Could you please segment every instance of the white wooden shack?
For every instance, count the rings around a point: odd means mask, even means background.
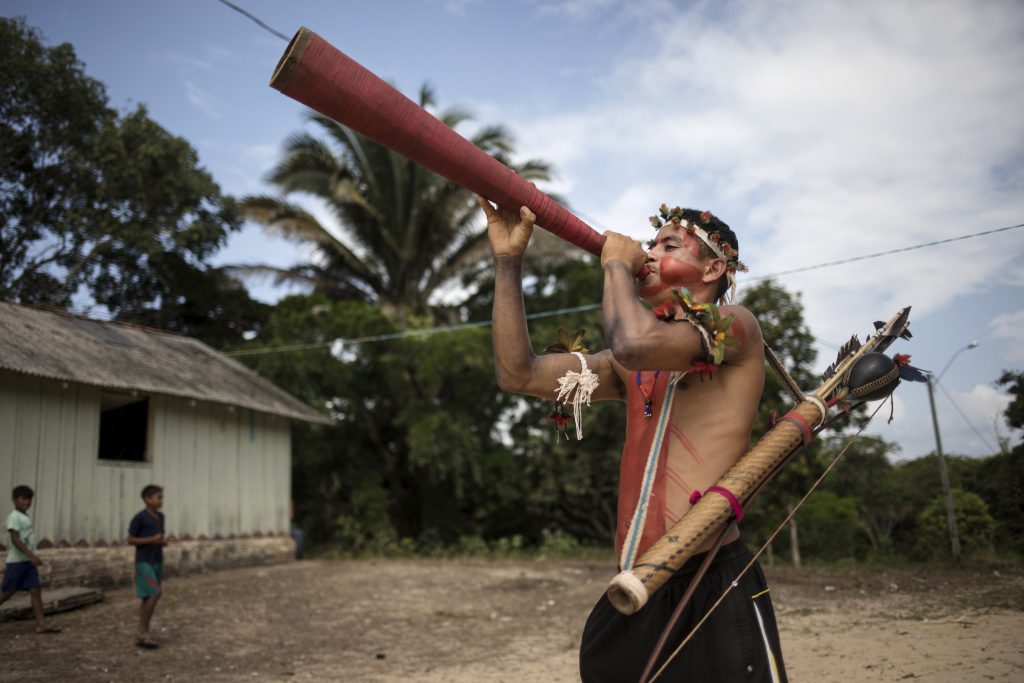
[[[39,548],[92,548],[124,545],[129,519],[144,506],[139,491],[152,482],[165,488],[166,532],[179,540],[213,541],[272,537],[288,538],[291,448],[290,420],[329,423],[323,415],[237,362],[194,339],[137,326],[100,321],[0,302],[0,491],[6,516],[12,487],[24,483],[36,491],[31,513]]]

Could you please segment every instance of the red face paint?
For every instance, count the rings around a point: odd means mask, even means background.
[[[700,268],[692,264],[684,262],[670,256],[664,256],[659,263],[658,282],[642,287],[640,291],[640,296],[649,300],[659,294],[673,288],[685,287],[690,288],[702,285],[702,272]]]
[[[693,264],[684,262],[670,256],[666,256],[661,259],[659,266],[660,280],[663,285],[676,288],[688,285],[699,284],[702,278],[702,270]]]
[[[680,230],[666,225],[659,234],[651,254],[658,262],[658,282],[640,288],[640,296],[649,301],[670,289],[682,287],[692,288],[701,285],[703,273],[698,266],[682,261],[666,253],[673,249],[681,253],[688,253],[695,259],[699,259],[700,246],[696,239],[684,230]]]

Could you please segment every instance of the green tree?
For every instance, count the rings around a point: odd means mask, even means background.
[[[607,548],[614,540],[617,516],[617,500],[620,458],[626,428],[625,409],[619,401],[597,402],[586,410],[583,417],[584,440],[559,437],[549,417],[554,405],[552,401],[515,397],[517,418],[511,430],[513,448],[526,469],[529,484],[527,504],[531,519],[538,525],[527,530],[531,539],[544,532],[567,534],[584,543]],[[587,256],[548,263],[535,255],[525,265],[524,301],[529,312],[555,311],[600,301],[603,289],[603,272],[597,259]],[[606,348],[600,309],[531,320],[531,343],[538,353],[555,342],[558,328],[585,329],[585,345],[592,350]],[[491,295],[493,289],[484,288]]]
[[[54,274],[54,269],[72,267],[77,253],[71,231],[96,184],[83,141],[93,140],[114,113],[107,107],[104,86],[86,75],[70,44],[44,48],[36,31],[26,26],[23,19],[0,18],[0,141],[0,297],[34,303],[66,305],[75,289]]]
[[[893,467],[887,456],[895,450],[896,446],[878,437],[862,436],[852,442],[840,462],[824,482],[822,488],[854,502],[862,538],[868,542],[873,553],[888,553],[892,547],[892,535],[897,526],[914,511],[897,491],[892,478]],[[822,460],[831,460],[846,444],[848,437],[826,437],[821,449]]]
[[[791,293],[773,280],[769,279],[741,290],[740,303],[751,311],[757,319],[764,339],[802,389],[809,390],[816,386],[817,378],[809,371],[816,357],[813,337],[804,319],[800,294]],[[778,525],[808,489],[821,469],[816,458],[817,443],[813,443],[798,453],[750,505],[744,520],[744,528],[757,543],[763,542]],[[751,436],[752,444],[768,431],[774,415],[783,415],[794,405],[776,372],[766,364],[764,389]],[[779,549],[788,549],[795,561],[799,554],[799,548],[792,545],[792,538],[799,538],[791,526],[790,535],[777,537]]]
[[[957,522],[957,527],[964,555],[991,550],[995,531],[995,523],[984,500],[976,494],[960,489],[952,489],[952,495],[954,512]],[[950,549],[947,514],[944,501],[941,496],[937,496],[920,512],[915,555],[922,559],[936,559],[949,557]]]
[[[1024,373],[1006,370],[995,383],[999,386],[1007,386],[1012,399],[1004,412],[1007,423],[1015,429],[1024,429]]]
[[[828,490],[820,490],[815,492],[799,510],[797,514],[800,524],[801,552],[817,560],[832,561],[847,558],[858,558],[863,556],[867,547],[859,514],[857,498],[853,496],[842,496]]]
[[[512,399],[496,390],[488,330],[477,330],[348,346],[330,345],[330,340],[395,332],[395,324],[376,307],[357,301],[334,301],[321,294],[287,297],[278,304],[254,345],[326,344],[303,351],[239,356],[249,366],[312,404],[325,406],[335,419],[334,427],[300,426],[296,428],[294,489],[297,516],[315,544],[336,544],[351,550],[382,548],[406,538],[416,540],[424,551],[455,542],[461,537],[498,538],[528,526],[521,504],[527,495],[523,469],[495,432]]]
[[[983,458],[964,458],[956,463],[957,477],[960,487],[981,497],[985,502],[996,524],[994,540],[999,548],[1024,553],[1024,445],[1019,445],[1011,451]]]
[[[202,337],[215,344],[240,339],[243,332],[265,316],[264,308],[252,301],[238,283],[206,265],[209,257],[225,243],[228,233],[240,226],[234,201],[224,196],[210,175],[198,165],[198,155],[188,142],[167,132],[150,118],[142,105],[122,116],[108,106],[104,85],[86,75],[70,44],[45,48],[37,32],[18,19],[0,19],[0,37],[5,48],[0,55],[0,219],[0,297],[26,303],[70,308],[73,297],[84,295],[119,319],[166,327]]]
[[[286,196],[304,195],[322,200],[340,226],[341,234],[334,234],[308,211],[286,199],[263,195],[243,199],[244,214],[278,235],[316,247],[316,257],[286,270],[264,266],[240,267],[239,272],[271,273],[282,280],[302,282],[334,298],[359,298],[375,304],[403,326],[410,317],[431,312],[432,294],[461,279],[466,287],[486,262],[489,249],[473,194],[356,132],[316,113],[309,118],[321,130],[323,138],[302,131],[287,139],[282,159],[266,178]],[[501,126],[483,126],[470,139],[474,144],[511,167],[526,180],[544,180],[549,177],[550,165],[537,159],[511,165],[512,146],[507,131]],[[467,112],[453,107],[439,112],[438,119],[453,129],[469,120]],[[432,88],[424,84],[419,93],[419,105],[433,109],[437,105]]]

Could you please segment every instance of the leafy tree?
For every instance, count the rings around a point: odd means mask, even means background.
[[[309,116],[325,137],[302,132],[294,135],[285,143],[284,156],[267,178],[286,195],[302,194],[322,200],[341,225],[342,234],[334,234],[305,209],[285,199],[265,195],[245,197],[243,204],[245,216],[263,224],[271,232],[316,247],[316,258],[285,270],[265,266],[239,267],[238,272],[269,273],[281,280],[302,282],[334,298],[359,298],[378,305],[385,313],[403,325],[411,315],[422,315],[431,310],[431,297],[446,285],[472,279],[489,253],[485,233],[478,218],[480,213],[471,193],[356,132],[316,113]],[[502,126],[484,126],[470,139],[474,144],[516,170],[526,180],[546,180],[549,175],[549,164],[535,159],[516,166],[509,163],[513,145]],[[470,119],[465,111],[451,107],[437,114],[442,122],[453,129]],[[431,108],[437,106],[433,90],[425,84],[419,93],[419,105]]]
[[[868,547],[860,518],[857,499],[853,496],[842,496],[828,490],[820,490],[815,492],[799,510],[797,514],[800,524],[801,553],[819,560],[830,561],[847,558],[864,556]]]
[[[851,443],[842,460],[823,483],[822,488],[855,503],[860,531],[874,553],[885,553],[891,549],[893,532],[899,524],[914,512],[905,499],[897,493],[892,477],[893,467],[887,457],[896,447],[878,437],[862,436]],[[844,447],[846,439],[841,437],[825,438],[822,450],[822,458],[830,460]]]
[[[957,528],[964,554],[968,554],[991,550],[995,531],[995,523],[988,511],[988,507],[981,497],[973,493],[959,489],[953,489],[952,494],[954,512],[957,522]],[[947,514],[943,497],[937,496],[920,512],[915,553],[920,559],[936,559],[949,557],[950,549]]]
[[[996,524],[994,539],[999,548],[1024,552],[1024,445],[1018,445],[1013,451],[984,458],[964,458],[956,462],[957,479],[961,488],[976,494],[984,500]]]
[[[27,303],[69,308],[75,295],[84,294],[119,319],[150,324],[156,323],[202,337],[215,344],[241,339],[243,321],[255,324],[266,314],[233,280],[205,265],[209,256],[223,245],[229,232],[240,226],[235,205],[199,165],[197,154],[186,140],[171,135],[149,117],[143,105],[122,116],[108,106],[104,85],[86,75],[71,46],[43,47],[38,33],[18,19],[0,19],[0,36],[5,47],[0,56],[0,216],[0,297]]]
[[[72,268],[77,253],[68,236],[96,185],[83,141],[92,140],[114,113],[107,108],[105,88],[99,82],[87,77],[70,44],[44,48],[36,31],[26,26],[23,19],[0,18],[0,108],[0,280],[0,296],[31,302],[66,304],[74,290],[51,272],[56,267]]]
[[[619,466],[626,425],[624,406],[618,401],[598,402],[586,410],[583,418],[584,440],[560,438],[549,418],[554,402],[516,397],[517,417],[511,431],[513,448],[525,466],[529,484],[528,510],[548,534],[562,532],[588,544],[607,547],[613,542],[616,528]],[[596,258],[586,256],[557,262],[529,261],[525,265],[524,297],[527,311],[536,313],[568,308],[600,301],[603,288],[603,272]],[[531,343],[539,352],[556,342],[557,328],[584,329],[586,347],[595,350],[607,348],[599,309],[531,320]],[[533,539],[541,529],[534,527],[528,533]]]
[[[1013,398],[1011,402],[1007,407],[1004,414],[1008,424],[1015,429],[1024,429],[1024,373],[1011,371],[1005,371],[995,383],[1000,386],[1009,386],[1008,391]]]
[[[802,390],[810,390],[817,382],[810,369],[816,357],[814,339],[805,322],[799,294],[792,294],[773,280],[769,279],[741,290],[740,303],[750,310],[758,320],[764,338]],[[813,443],[798,453],[750,505],[743,523],[744,529],[756,543],[762,543],[786,516],[789,510],[807,491],[821,469],[815,457],[817,444]],[[751,436],[752,444],[768,431],[774,415],[785,414],[794,403],[773,369],[766,364],[764,389]],[[778,542],[782,548],[789,548],[795,560],[800,550],[791,547],[789,539],[779,535]]]
[[[297,352],[239,356],[259,372],[310,403],[326,406],[336,419],[334,427],[304,426],[296,427],[294,492],[298,519],[309,531],[313,544],[335,543],[354,550],[386,547],[405,538],[416,539],[424,550],[457,542],[460,537],[510,535],[526,525],[521,502],[527,497],[522,468],[495,432],[495,425],[512,400],[496,390],[487,330],[466,330],[461,332],[330,349],[326,346]],[[278,304],[255,345],[294,343],[318,344],[335,339],[391,333],[396,327],[379,309],[359,301],[332,301],[322,294],[288,297]]]
[[[806,390],[813,389],[820,381],[810,370],[817,357],[814,338],[805,321],[800,293],[791,293],[771,278],[755,284],[741,289],[740,303],[751,311],[757,319],[765,341],[774,351],[800,386]],[[765,400],[777,409],[792,403],[782,384],[771,369],[766,369]],[[759,417],[759,426],[767,427],[769,415],[763,410]]]

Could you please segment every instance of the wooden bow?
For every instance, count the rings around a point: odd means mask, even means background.
[[[731,491],[746,506],[813,437],[843,415],[828,419],[829,401],[848,381],[850,369],[868,353],[884,351],[897,338],[909,338],[909,307],[901,310],[886,323],[876,323],[877,331],[862,344],[855,336],[840,349],[837,359],[823,375],[823,384],[805,397],[771,351],[767,353],[769,361],[780,375],[797,404],[789,414],[793,419],[779,421],[724,475],[717,485]],[[631,614],[638,610],[657,589],[710,539],[715,540],[660,637],[641,676],[640,683],[656,679],[700,627],[725,596],[768,546],[763,546],[725,592],[656,672],[650,677],[669,635],[735,521],[730,503],[720,496],[706,496],[701,498],[681,520],[639,558],[635,566],[615,576],[608,590],[609,601],[622,613]],[[859,431],[833,460],[822,475],[769,537],[769,544],[827,475],[864,428]],[[814,426],[807,430],[801,428],[801,422]]]

